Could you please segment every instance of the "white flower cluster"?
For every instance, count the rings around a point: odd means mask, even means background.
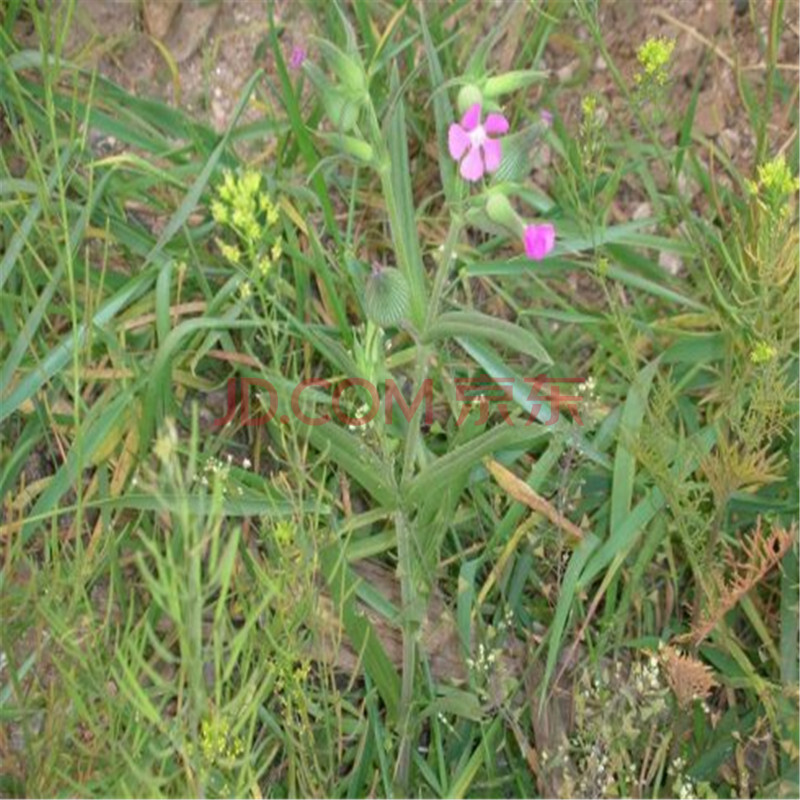
[[[483,676],[488,676],[491,672],[494,665],[501,651],[499,649],[487,650],[484,644],[481,643],[478,648],[477,659],[467,658],[466,663],[469,669]]]
[[[359,420],[366,418],[372,409],[371,405],[367,403],[363,403],[358,406],[352,419]],[[349,424],[348,429],[352,431],[359,429],[363,431],[372,428],[374,425],[374,418],[365,424]]]
[[[638,661],[634,662],[631,669],[631,677],[633,681],[634,687],[639,694],[643,694],[648,690],[658,690],[664,687],[661,678],[661,670],[658,660],[655,656],[651,656],[646,664]]]
[[[672,787],[675,796],[683,800],[689,800],[697,797],[697,787],[694,781],[683,773],[687,763],[679,756],[674,758],[669,767],[669,773],[675,777]]]
[[[228,454],[224,462],[221,459],[211,456],[207,459],[198,478],[199,483],[203,486],[208,486],[213,485],[215,479],[219,481],[221,485],[223,495],[226,496],[233,492],[236,496],[241,496],[243,492],[242,488],[238,486],[232,486],[230,480],[230,470],[233,463],[233,456]],[[250,460],[246,457],[242,462],[242,466],[247,470],[251,465]]]
[[[595,399],[596,381],[594,377],[590,375],[583,383],[579,384],[577,390],[579,395],[584,395],[589,399]]]

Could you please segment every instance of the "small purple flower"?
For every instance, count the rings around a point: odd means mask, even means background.
[[[475,103],[464,114],[460,123],[452,123],[449,129],[448,142],[450,154],[456,161],[460,161],[460,173],[467,181],[478,181],[486,172],[491,173],[499,168],[502,157],[501,140],[489,138],[490,134],[495,135],[507,133],[509,126],[508,120],[501,114],[490,113],[483,124],[481,120],[481,103]]]
[[[553,116],[551,112],[546,109],[542,109],[540,113],[541,120],[547,128],[551,127],[553,122]]]
[[[306,58],[307,54],[305,48],[299,45],[295,45],[292,49],[289,62],[289,67],[294,70],[299,70]]]
[[[539,225],[534,224],[526,226],[524,232],[524,241],[525,251],[528,258],[535,261],[539,261],[546,257],[553,249],[555,245],[555,227],[551,224],[548,223]]]

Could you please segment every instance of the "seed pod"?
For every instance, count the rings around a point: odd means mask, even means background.
[[[372,272],[368,278],[365,291],[365,310],[368,318],[373,322],[383,328],[395,326],[408,315],[410,303],[410,296],[408,284],[404,275],[398,269],[385,267],[374,263]]]

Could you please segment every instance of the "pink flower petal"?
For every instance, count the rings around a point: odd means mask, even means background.
[[[467,132],[474,130],[480,122],[481,114],[481,103],[475,103],[464,114],[461,121],[461,125]]]
[[[556,234],[554,226],[551,224],[546,224],[544,227],[544,237],[546,254],[554,250]]]
[[[483,145],[485,164],[487,172],[495,172],[499,167],[501,162],[502,156],[501,142],[498,140],[487,139]]]
[[[449,129],[448,138],[449,153],[453,159],[458,160],[463,156],[470,144],[470,138],[468,133],[457,123],[452,123]]]
[[[484,125],[486,132],[490,134],[505,134],[509,128],[509,123],[503,114],[496,113],[492,113],[488,115]]]
[[[289,64],[290,68],[294,70],[299,70],[306,58],[306,51],[304,47],[297,45],[292,48]]]
[[[460,170],[461,175],[468,181],[476,181],[480,179],[484,172],[484,164],[479,147],[472,147],[469,151],[466,157],[461,163]]]
[[[527,225],[524,232],[524,242],[526,254],[531,260],[537,261],[541,260],[554,248],[555,242],[555,227],[551,224],[544,224],[540,225]]]

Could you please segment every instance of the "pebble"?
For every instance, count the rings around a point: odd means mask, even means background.
[[[683,266],[683,260],[677,254],[667,251],[661,251],[659,255],[658,262],[659,266],[672,276],[678,275]]]
[[[580,63],[579,59],[574,59],[557,71],[556,74],[557,79],[561,82],[568,82],[573,76]]]

